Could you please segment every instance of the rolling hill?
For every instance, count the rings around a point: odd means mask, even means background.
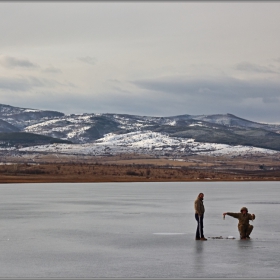
[[[60,112],[21,108],[0,104],[0,132],[5,133],[17,133],[22,132],[45,136],[71,142],[75,144],[94,144],[108,135],[122,135],[122,137],[132,137],[133,133],[141,134],[145,135],[148,131],[157,135],[166,135],[170,138],[186,140],[191,139],[197,143],[210,143],[230,145],[235,146],[239,145],[262,148],[280,151],[280,125],[259,123],[244,119],[231,114],[199,115],[182,115],[166,117],[141,116],[124,114],[100,114],[91,113],[66,115]]]

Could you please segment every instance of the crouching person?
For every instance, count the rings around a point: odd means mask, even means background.
[[[240,211],[240,213],[236,213],[228,212],[223,213],[224,217],[226,215],[239,219],[238,228],[240,234],[240,238],[243,239],[250,239],[250,235],[253,229],[253,225],[251,225],[249,224],[249,220],[254,220],[256,215],[248,213],[248,209],[246,207],[242,207]]]

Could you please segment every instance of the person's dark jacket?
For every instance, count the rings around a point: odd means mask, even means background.
[[[202,216],[204,214],[205,210],[204,203],[203,205],[203,200],[198,196],[194,203],[194,207],[195,213],[199,215],[200,216]]]

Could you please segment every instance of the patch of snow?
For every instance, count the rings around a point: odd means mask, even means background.
[[[176,126],[176,122],[177,123],[174,119],[173,121],[167,122],[166,125],[175,126]]]
[[[23,110],[23,112],[41,112],[41,110],[31,109],[27,109]]]
[[[194,124],[191,124],[188,126],[192,127],[196,126],[205,127],[205,125],[198,123]]]
[[[90,128],[92,127],[90,126],[83,126],[83,127],[76,129],[78,130],[73,130],[69,133],[67,134],[67,138],[69,139],[79,136],[79,135],[84,133],[84,132]]]

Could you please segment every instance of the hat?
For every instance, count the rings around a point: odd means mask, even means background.
[[[246,211],[248,214],[248,209],[246,207],[242,207],[240,211],[241,213],[243,210],[247,210]]]

